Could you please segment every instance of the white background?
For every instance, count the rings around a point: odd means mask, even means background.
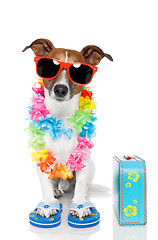
[[[1,227],[0,236],[4,239],[63,239],[63,235],[67,239],[97,239],[104,239],[125,240],[150,239],[156,236],[157,218],[158,212],[156,195],[157,191],[158,153],[157,149],[158,143],[158,66],[158,43],[157,26],[158,22],[157,1],[151,0],[122,0],[100,1],[87,0],[74,1],[70,0],[64,1],[35,0],[29,1],[14,0],[1,2],[1,12],[0,16],[1,30],[0,46],[1,60],[1,89],[0,93],[1,107],[1,132],[0,191],[1,195],[0,200]],[[96,205],[102,216],[100,228],[87,230],[83,232],[74,230],[66,225],[67,211],[65,206],[62,224],[58,229],[42,232],[36,229],[32,230],[29,228],[28,217],[29,213],[41,199],[41,191],[35,167],[30,158],[30,152],[27,148],[26,136],[23,130],[27,125],[26,121],[28,100],[31,96],[31,87],[37,80],[32,50],[22,53],[23,48],[38,38],[49,38],[56,47],[74,49],[79,51],[87,45],[92,44],[99,46],[103,51],[112,55],[115,62],[111,62],[107,59],[103,59],[99,66],[98,72],[93,80],[91,86],[97,101],[97,136],[94,141],[96,146],[92,153],[97,169],[94,182],[112,188],[112,155],[136,154],[146,160],[148,184],[148,222],[147,227],[119,227],[112,209],[112,194],[91,194],[91,199]]]

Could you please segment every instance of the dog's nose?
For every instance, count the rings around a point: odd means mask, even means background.
[[[65,95],[66,97],[66,95],[68,92],[68,87],[66,85],[62,84],[57,84],[54,88],[54,92],[57,97],[63,98]]]

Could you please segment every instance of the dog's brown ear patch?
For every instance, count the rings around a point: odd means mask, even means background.
[[[31,43],[32,44],[24,48],[24,50],[22,52],[26,51],[27,49],[31,48],[36,56],[46,56],[54,47],[51,41],[46,39],[39,39],[35,40],[35,41]]]
[[[98,47],[94,45],[89,45],[85,47],[84,47],[81,52],[82,53],[84,57],[86,62],[89,64],[94,65],[98,65],[103,57],[105,57],[109,59],[111,61],[113,61],[113,59],[110,55],[105,53]]]

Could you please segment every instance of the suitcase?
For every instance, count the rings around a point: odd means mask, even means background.
[[[146,165],[144,160],[134,155],[135,156],[129,157],[130,156],[116,157],[118,156],[113,157],[113,202],[115,211],[119,221],[120,225],[145,225],[147,222],[147,215],[146,184]]]

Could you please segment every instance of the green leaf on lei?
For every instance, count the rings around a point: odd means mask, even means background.
[[[40,128],[35,128],[31,123],[30,126],[24,130],[28,133],[29,137],[30,135],[30,140],[28,141],[29,147],[29,148],[32,147],[32,149],[38,151],[43,148],[45,147],[45,142],[43,138],[43,137],[45,134],[46,133],[42,132]]]
[[[43,149],[45,147],[45,143],[44,139],[38,136],[39,137],[31,138],[30,138],[29,142],[28,140],[29,148],[32,147],[33,150],[38,151],[41,149]]]
[[[79,122],[77,123],[73,115],[72,118],[67,119],[67,120],[73,128],[75,133],[81,132],[82,130],[83,125],[80,123]]]
[[[85,122],[89,122],[90,124],[92,115],[91,112],[93,112],[89,109],[85,110],[84,112],[81,110],[76,110],[75,115],[72,115],[72,118],[67,119],[67,120],[74,129],[75,134],[76,133],[78,132],[82,132],[82,130],[83,126],[87,123]]]
[[[40,130],[42,129],[38,127],[36,128],[31,124],[30,123],[29,127],[24,130],[25,131],[27,132],[30,137],[37,135],[39,135],[43,136],[45,133]]]
[[[90,91],[90,87],[84,86],[83,85],[83,90],[85,90]]]

